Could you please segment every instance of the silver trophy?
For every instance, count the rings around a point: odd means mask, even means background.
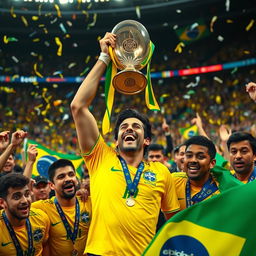
[[[112,60],[116,67],[121,71],[116,74],[113,79],[113,85],[115,89],[119,92],[123,94],[131,95],[136,94],[144,90],[147,84],[147,80],[145,76],[139,71],[146,66],[150,52],[150,38],[148,33],[145,27],[140,23],[136,21],[132,20],[125,20],[117,24],[113,29],[112,33],[116,34],[116,46],[113,50]]]

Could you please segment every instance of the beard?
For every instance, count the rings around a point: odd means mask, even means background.
[[[72,182],[74,188],[73,191],[69,192],[65,192],[64,188],[62,188],[62,198],[67,199],[72,199],[76,194],[77,189],[78,191],[78,185],[77,185]]]

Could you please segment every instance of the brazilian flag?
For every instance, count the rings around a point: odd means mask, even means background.
[[[61,158],[70,160],[73,164],[76,170],[76,174],[78,178],[82,178],[82,170],[83,158],[80,156],[69,154],[64,154],[56,151],[50,150],[52,149],[47,148],[33,140],[26,140],[25,148],[25,152],[26,152],[29,144],[36,144],[37,146],[38,154],[32,170],[32,177],[34,177],[38,175],[40,175],[44,176],[48,178],[48,169],[51,164],[55,161]]]
[[[191,43],[209,35],[210,34],[209,30],[207,26],[203,20],[199,20],[195,22],[195,23],[185,27],[175,30],[176,33],[179,38],[180,41],[187,45]]]
[[[196,135],[198,135],[198,129],[196,125],[192,125],[194,126],[191,126],[187,128],[180,128],[179,130],[180,134],[184,137],[183,138],[187,140],[188,139]]]
[[[196,204],[185,210],[177,214],[168,221],[155,236],[142,256],[148,256],[157,255],[161,256],[168,255],[175,255],[224,256],[245,256],[256,255],[255,236],[256,238],[256,224],[255,220],[256,212],[256,207],[254,202],[256,201],[256,181],[247,184],[243,184],[229,189],[224,192],[209,199]]]

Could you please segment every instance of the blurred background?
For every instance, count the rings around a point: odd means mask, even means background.
[[[251,131],[255,136],[256,107],[244,89],[247,82],[256,81],[256,5],[254,0],[130,0],[2,0],[0,4],[0,119],[1,131],[23,129],[29,132],[29,137],[54,150],[66,153],[79,153],[74,125],[71,115],[69,105],[81,82],[97,60],[100,50],[98,41],[119,22],[128,19],[137,20],[147,28],[155,49],[151,64],[152,82],[156,98],[161,108],[161,112],[154,112],[147,109],[145,104],[144,93],[132,96],[116,94],[113,108],[112,121],[113,126],[117,114],[124,108],[133,107],[148,115],[154,126],[154,142],[165,143],[161,124],[164,116],[170,127],[175,146],[183,140],[178,128],[191,127],[191,119],[199,112],[205,129],[214,142],[218,143],[218,130],[221,124],[225,124],[235,130]],[[97,119],[100,128],[105,108],[104,83],[103,81],[91,110]],[[106,135],[107,141],[113,141],[112,135]]]

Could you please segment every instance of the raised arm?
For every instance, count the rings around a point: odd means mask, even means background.
[[[0,172],[11,154],[14,152],[17,147],[18,146],[22,143],[27,135],[27,132],[22,131],[24,130],[21,130],[14,132],[12,135],[10,144],[6,147],[5,151],[1,154],[0,159]],[[5,134],[3,139],[2,137],[2,140],[7,141],[9,141],[9,132],[8,132],[6,133]]]
[[[27,150],[28,158],[23,174],[23,175],[29,178],[30,179],[32,175],[33,166],[36,160],[36,158],[38,154],[37,145],[31,144],[30,143]]]
[[[200,113],[196,113],[196,117],[192,119],[191,123],[196,125],[198,129],[198,133],[199,135],[207,137],[209,139],[210,139],[206,132],[205,131],[203,127],[202,119],[201,118],[199,114]]]
[[[85,79],[82,83],[75,96],[71,104],[71,109],[76,128],[79,143],[82,153],[86,153],[90,151],[95,144],[99,135],[99,132],[95,118],[89,110],[89,107],[95,96],[97,91],[100,80],[106,68],[105,62],[99,59],[94,66]],[[115,35],[110,33],[106,33],[103,39],[100,40],[101,53],[102,52],[108,55],[108,46],[115,47]]]

